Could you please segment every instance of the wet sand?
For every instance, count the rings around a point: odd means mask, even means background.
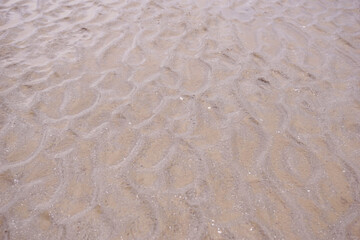
[[[297,239],[301,240],[360,239],[360,18],[358,1],[293,0],[191,1],[52,0],[46,1],[3,0],[0,4],[0,239],[67,239],[71,240],[171,239],[207,240],[216,239]]]

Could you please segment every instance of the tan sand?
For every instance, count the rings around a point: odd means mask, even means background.
[[[217,239],[297,239],[301,240],[360,239],[360,3],[356,0],[244,0],[192,1],[52,0],[46,1],[2,0],[0,4],[0,239],[67,239],[71,240],[174,239],[204,240]]]

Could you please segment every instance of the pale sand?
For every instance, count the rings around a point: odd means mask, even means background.
[[[0,6],[0,239],[67,239],[71,240],[172,239],[297,239],[301,240],[360,239],[360,16],[358,0],[282,0],[204,1],[37,0],[2,0]]]

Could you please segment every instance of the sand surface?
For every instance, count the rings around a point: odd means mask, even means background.
[[[57,239],[86,240],[161,239],[165,240],[266,239],[303,240],[360,239],[360,4],[358,0],[208,0],[155,0],[133,1],[109,0],[1,0],[0,5],[0,239],[9,240]]]

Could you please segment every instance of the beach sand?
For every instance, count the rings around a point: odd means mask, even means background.
[[[0,4],[0,239],[54,239],[85,240],[162,239],[166,240],[259,239],[297,239],[301,240],[360,239],[360,3],[356,0],[290,0],[194,1],[53,0],[45,1],[3,0]]]

